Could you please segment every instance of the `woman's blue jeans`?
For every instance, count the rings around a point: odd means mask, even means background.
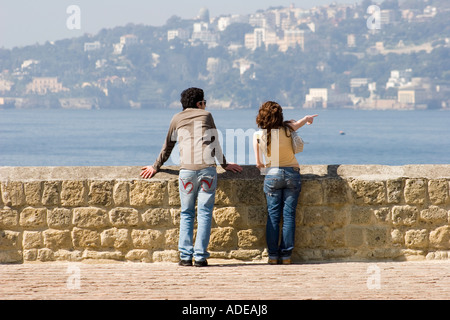
[[[295,235],[296,211],[299,196],[301,189],[301,176],[298,168],[286,167],[279,168],[270,168],[267,173],[264,183],[264,190],[267,200],[268,216],[266,230],[266,235],[269,257],[271,259],[290,259],[294,247]],[[282,234],[280,240],[280,225],[281,219],[283,220],[282,229]]]
[[[217,172],[215,166],[196,171],[188,170],[180,170],[179,177],[179,188],[181,204],[181,213],[179,242],[180,260],[187,260],[204,261],[210,256],[207,250],[210,238],[212,216],[215,200],[215,196],[217,185]],[[193,243],[193,239],[195,219],[195,208],[197,200],[197,229],[195,245]]]

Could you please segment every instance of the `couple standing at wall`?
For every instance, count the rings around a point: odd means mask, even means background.
[[[179,239],[180,265],[190,266],[194,263],[198,267],[207,266],[208,253],[207,249],[210,238],[211,226],[217,183],[216,159],[225,170],[235,173],[242,172],[242,167],[236,164],[227,162],[218,141],[217,136],[210,133],[217,129],[212,114],[205,110],[206,104],[203,90],[198,88],[189,88],[182,92],[181,97],[182,111],[173,117],[161,152],[153,165],[142,168],[141,176],[146,179],[153,177],[168,159],[177,141],[179,142],[180,158],[179,189],[181,204],[180,234]],[[306,124],[312,124],[317,115],[307,116],[300,120],[283,121],[282,107],[274,102],[266,102],[261,106],[256,121],[263,132],[255,136],[254,145],[257,167],[264,170],[266,175],[264,186],[267,201],[268,215],[266,234],[270,264],[282,263],[289,264],[294,244],[295,224],[295,213],[301,186],[300,169],[292,147],[290,134]],[[197,231],[195,245],[193,239],[196,201],[197,203]],[[278,145],[276,161],[271,158],[274,145]],[[283,217],[283,226],[281,241],[279,241],[279,224]],[[262,148],[262,140],[267,148]],[[263,155],[268,161],[264,164]],[[199,127],[202,133],[198,134]]]

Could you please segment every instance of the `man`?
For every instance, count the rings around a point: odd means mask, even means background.
[[[194,258],[196,267],[208,266],[207,259],[209,255],[207,249],[210,239],[212,215],[214,206],[217,183],[216,158],[225,170],[237,173],[243,171],[239,165],[227,162],[224,156],[218,140],[217,130],[211,113],[205,110],[206,106],[203,90],[198,88],[189,88],[182,92],[181,99],[183,111],[175,115],[172,119],[164,145],[154,165],[142,168],[141,176],[146,179],[153,177],[164,163],[168,160],[177,140],[179,141],[180,157],[179,190],[181,203],[181,215],[179,240],[180,266],[191,266]],[[193,243],[193,237],[196,199],[198,201],[197,224],[198,224],[195,245]]]

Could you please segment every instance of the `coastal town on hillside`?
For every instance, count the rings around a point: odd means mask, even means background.
[[[270,98],[288,106],[312,109],[343,108],[385,110],[450,109],[450,26],[448,22],[450,5],[441,0],[389,0],[379,3],[368,0],[358,4],[332,4],[305,9],[294,7],[274,7],[245,15],[226,15],[211,17],[208,8],[202,8],[197,17],[185,20],[173,15],[163,27],[130,24],[126,26],[102,30],[97,34],[10,49],[0,49],[0,109],[47,108],[80,109],[177,107],[179,91],[188,83],[193,83],[206,89],[210,107],[219,109],[252,108],[258,105],[258,101]]]

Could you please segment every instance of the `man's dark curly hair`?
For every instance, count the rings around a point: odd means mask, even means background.
[[[184,110],[188,108],[198,108],[196,103],[203,101],[204,99],[204,92],[202,89],[198,88],[188,88],[181,93],[181,99],[180,101],[182,105]]]

